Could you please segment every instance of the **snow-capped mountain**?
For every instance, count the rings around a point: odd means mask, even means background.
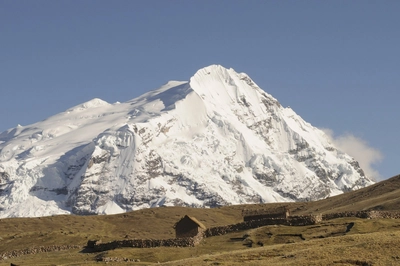
[[[40,216],[71,213],[78,214],[105,214],[118,213],[136,209],[167,205],[203,207],[231,204],[308,200],[315,200],[373,184],[365,175],[353,158],[336,149],[322,131],[310,125],[289,108],[282,107],[276,99],[262,90],[245,74],[215,64],[199,70],[188,82],[171,81],[159,89],[127,102],[111,104],[99,99],[94,99],[29,126],[18,126],[0,134],[0,217],[21,216]]]

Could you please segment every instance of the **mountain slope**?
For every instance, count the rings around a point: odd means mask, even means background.
[[[0,134],[0,216],[39,216],[66,213],[84,214],[99,213],[107,214],[163,205],[175,205],[201,207],[249,203],[309,200],[316,200],[369,185],[374,183],[366,177],[356,161],[333,146],[323,132],[311,126],[289,108],[283,108],[276,99],[262,90],[245,74],[214,65],[199,70],[188,82],[171,81],[159,89],[124,103],[109,104],[99,99],[95,99],[29,126],[13,128]]]
[[[349,211],[374,210],[391,211],[400,211],[400,175],[398,175],[370,186],[357,190],[331,197],[318,201],[309,203],[298,209],[301,214],[310,213],[329,213]]]

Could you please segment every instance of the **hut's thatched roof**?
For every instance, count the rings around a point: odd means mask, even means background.
[[[199,221],[194,217],[188,216],[188,218],[195,222],[200,228],[205,229],[206,229],[206,228],[203,223],[202,223]]]
[[[205,229],[206,229],[206,228],[203,223],[202,223],[196,219],[197,218],[191,216],[185,215],[181,220],[177,222],[174,227],[176,227],[176,224],[177,224],[182,220],[186,218],[189,219],[198,225],[200,228]]]

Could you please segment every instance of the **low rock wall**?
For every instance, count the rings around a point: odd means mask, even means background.
[[[195,246],[195,244],[201,241],[202,237],[186,237],[188,238],[165,239],[140,239],[122,240],[118,240],[105,243],[100,243],[102,242],[97,241],[97,243],[93,245],[89,245],[89,241],[87,248],[91,249],[94,252],[104,251],[119,248],[125,247],[144,248],[149,248],[165,246],[166,247],[190,247]]]
[[[35,254],[39,253],[50,252],[66,250],[73,249],[81,249],[82,247],[83,246],[73,245],[55,245],[51,246],[43,246],[28,248],[20,250],[15,250],[7,252],[0,254],[0,260],[3,260],[17,257],[25,255]]]
[[[394,211],[370,211],[369,216],[369,218],[373,219],[376,218],[396,219],[400,219],[400,212]]]
[[[353,217],[364,218],[364,219],[369,217],[368,212],[366,211],[355,211],[353,212],[346,212],[330,213],[322,215],[322,219],[325,220],[329,220],[339,218],[349,217]]]
[[[286,226],[287,225],[294,226],[300,226],[313,225],[321,222],[323,219],[322,215],[303,215],[299,216],[292,216],[288,217]]]
[[[209,228],[205,230],[204,235],[205,233],[205,237],[217,236],[218,235],[223,235],[231,232],[244,230],[269,225],[275,225],[282,224],[282,225],[287,223],[286,219],[278,218],[273,218],[269,219],[264,219],[247,221],[235,224],[223,226]]]
[[[376,219],[380,218],[393,219],[400,219],[400,212],[394,211],[377,211],[371,210],[373,211],[359,211],[347,212],[331,213],[322,215],[322,220],[329,220],[338,218],[349,217],[355,217],[367,219]]]

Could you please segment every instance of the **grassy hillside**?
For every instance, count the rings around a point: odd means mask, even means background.
[[[159,239],[175,237],[173,226],[184,215],[194,216],[207,227],[232,224],[242,221],[241,213],[243,209],[273,209],[279,206],[287,206],[293,214],[324,213],[373,209],[384,210],[400,210],[400,175],[395,177],[366,188],[315,202],[264,204],[230,206],[212,209],[197,209],[178,207],[169,207],[141,210],[123,214],[106,216],[58,216],[35,218],[13,218],[0,220],[0,254],[14,250],[20,250],[31,247],[58,245],[77,245],[83,247],[69,250],[28,255],[0,261],[0,266],[12,263],[23,265],[99,265],[105,262],[96,262],[96,257],[116,257],[140,260],[140,262],[121,262],[121,264],[146,265],[159,262],[167,262],[171,265],[240,265],[244,264],[255,265],[265,264],[288,265],[362,265],[400,265],[400,240],[400,220],[383,219],[371,220],[364,220],[356,218],[337,219],[313,226],[294,227],[282,226],[269,226],[205,239],[199,246],[191,248],[162,248],[140,249],[131,248],[119,249],[102,253],[85,253],[81,251],[88,240],[99,239],[106,241],[129,238],[148,238]],[[253,243],[251,248],[245,244]]]

